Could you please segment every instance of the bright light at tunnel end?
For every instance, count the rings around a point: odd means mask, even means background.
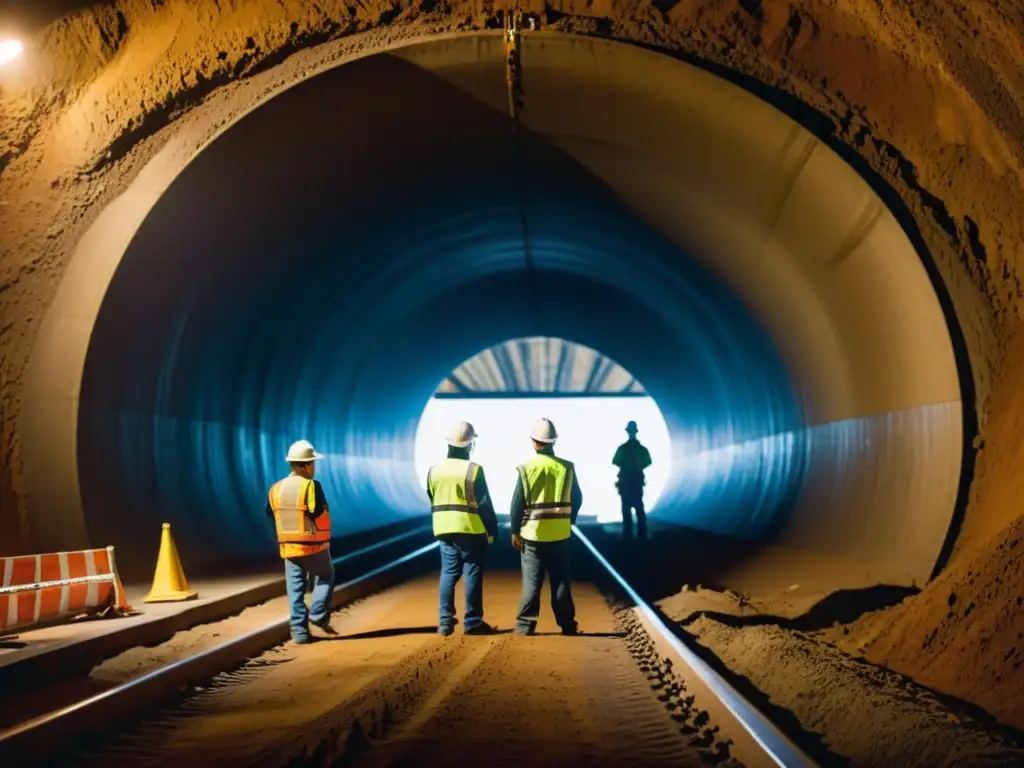
[[[534,396],[526,398],[432,398],[422,413],[415,439],[415,466],[421,487],[425,488],[428,468],[444,457],[447,449],[445,437],[453,425],[462,420],[471,421],[479,436],[471,459],[484,468],[495,509],[499,515],[507,515],[516,479],[516,466],[527,460],[533,451],[528,431],[541,415],[551,419],[560,433],[554,452],[574,463],[585,501],[580,516],[596,517],[599,522],[621,521],[620,501],[615,486],[617,470],[612,463],[615,450],[627,438],[624,428],[629,420],[637,421],[639,428],[638,439],[649,449],[653,465],[646,471],[645,508],[653,511],[666,485],[671,469],[671,441],[668,426],[656,402],[650,397],[548,397]]]

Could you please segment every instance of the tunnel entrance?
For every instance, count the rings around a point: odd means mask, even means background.
[[[555,33],[523,45],[531,77],[523,127],[524,194],[518,193],[508,171],[509,126],[502,36],[470,33],[325,67],[242,115],[205,101],[84,236],[41,330],[26,391],[25,466],[42,549],[71,549],[86,541],[127,547],[151,539],[161,520],[172,520],[183,551],[248,555],[273,548],[259,500],[280,473],[287,444],[304,436],[329,456],[319,474],[337,501],[331,515],[340,532],[354,532],[425,514],[414,449],[424,406],[453,365],[506,340],[532,337],[571,339],[609,356],[638,376],[661,410],[671,438],[672,470],[657,508],[660,519],[730,537],[759,539],[849,565],[850,583],[926,579],[949,528],[961,468],[963,417],[950,333],[919,255],[888,209],[849,165],[784,114],[720,77],[635,46]],[[530,258],[525,257],[523,220],[528,221]]]
[[[531,425],[541,415],[551,419],[560,432],[556,453],[574,462],[585,499],[579,515],[601,522],[621,521],[619,498],[615,487],[616,469],[611,462],[617,448],[626,438],[624,428],[628,421],[638,422],[638,438],[651,453],[652,465],[647,471],[644,498],[647,513],[654,513],[671,473],[671,440],[668,426],[656,401],[627,369],[594,349],[564,339],[535,337],[515,339],[490,347],[462,363],[445,378],[423,410],[415,437],[415,464],[421,487],[425,488],[427,470],[444,452],[443,440],[452,424],[462,420],[471,421],[479,435],[472,458],[486,469],[490,491],[497,515],[507,515],[516,476],[515,467],[529,457],[531,446],[527,436]]]

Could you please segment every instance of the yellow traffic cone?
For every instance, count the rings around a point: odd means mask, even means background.
[[[145,603],[157,602],[180,601],[196,598],[198,593],[190,590],[179,559],[178,553],[172,538],[169,523],[163,523],[160,548],[152,587],[150,592],[144,599]]]

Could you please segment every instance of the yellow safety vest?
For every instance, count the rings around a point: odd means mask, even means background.
[[[520,532],[521,538],[537,542],[548,542],[568,539],[571,535],[571,490],[573,485],[574,467],[571,462],[548,454],[538,453],[528,462],[517,468],[522,484],[524,494],[525,510]]]
[[[314,519],[309,516],[314,509],[316,496],[314,481],[295,475],[290,475],[271,486],[269,500],[274,515],[281,558],[298,557],[316,553],[329,548],[331,524],[329,510],[326,505],[322,513]]]
[[[474,491],[476,478],[481,467],[466,459],[447,458],[429,469],[427,481],[431,494],[433,530],[435,536],[460,533],[477,534],[486,534],[486,529],[480,517]]]

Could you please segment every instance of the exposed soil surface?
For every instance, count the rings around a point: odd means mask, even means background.
[[[962,766],[1016,766],[1024,763],[1024,750],[1015,743],[1014,734],[1004,733],[990,723],[974,721],[964,710],[942,700],[909,679],[856,658],[808,634],[768,624],[758,625],[756,617],[736,622],[701,616],[685,624],[688,631],[737,675],[768,699],[771,713],[784,720],[787,712],[807,734],[820,734],[820,744],[829,754],[820,756],[823,764],[873,767],[896,766],[931,768]]]
[[[716,754],[715,739],[686,703],[685,682],[652,668],[644,639],[628,611],[614,612],[593,585],[578,581],[573,587],[584,637],[559,636],[545,605],[538,635],[529,639],[508,634],[519,593],[519,574],[504,569],[487,575],[486,616],[502,632],[492,637],[436,636],[436,577],[433,573],[343,608],[333,618],[340,635],[305,646],[286,644],[223,676],[175,709],[95,751],[79,753],[68,764],[107,765],[126,756],[156,764],[281,765],[296,759],[337,760],[364,765],[470,765],[486,750],[493,765],[527,761],[543,764],[698,765],[702,757],[690,741],[705,745],[705,758]],[[828,626],[827,599],[784,591],[762,597],[686,585],[682,590],[658,605],[708,652],[707,659],[825,766],[1014,766],[1024,762],[1024,733],[1001,727],[991,717],[868,662],[856,650],[884,613],[869,614],[851,626]],[[30,694],[0,699],[0,729],[104,690],[286,615],[286,599],[280,597],[226,619],[190,629],[153,648],[134,648],[95,667],[87,678],[72,679]],[[849,604],[856,596],[832,595],[833,603]]]
[[[963,580],[960,567],[949,571],[923,590],[885,586],[828,592],[797,584],[760,591],[699,586],[713,583],[720,573],[696,556],[688,567],[684,556],[678,569],[693,574],[695,583],[677,586],[675,572],[643,577],[634,563],[644,559],[657,562],[666,556],[662,548],[687,553],[677,540],[685,533],[669,531],[649,542],[618,546],[610,532],[592,534],[634,583],[661,598],[656,605],[706,649],[708,660],[760,707],[825,764],[875,766],[1016,765],[1024,761],[1024,728],[1020,727],[1020,656],[1021,611],[1010,575],[1021,567],[1021,545],[1006,541],[988,553],[979,553],[962,571],[975,574]],[[949,638],[967,637],[985,651],[949,644]],[[954,589],[959,611],[947,604]],[[715,546],[711,538],[694,551]],[[985,578],[986,574],[1000,574],[999,582]],[[893,627],[903,628],[904,635],[893,634]],[[896,656],[903,648],[918,650]],[[693,532],[695,542],[706,538]],[[960,695],[965,687],[973,696]]]
[[[1024,11],[1010,0],[981,4],[959,0],[934,7],[912,2],[787,0],[773,3],[745,0],[685,1],[667,5],[638,2],[554,3],[545,28],[611,36],[695,56],[735,71],[802,101],[905,200],[952,296],[969,348],[981,422],[989,418],[988,402],[1008,335],[1019,313],[1022,186],[1021,161],[1024,139],[1018,128],[1023,107]],[[125,186],[195,106],[228,89],[238,100],[224,110],[224,120],[322,60],[436,32],[480,28],[489,20],[477,3],[434,4],[287,0],[217,3],[207,0],[117,0],[77,12],[38,31],[23,62],[5,72],[0,87],[0,290],[4,294],[0,333],[0,444],[5,472],[0,474],[0,522],[9,533],[0,542],[0,552],[32,549],[19,438],[21,388],[34,336],[74,247],[86,227]],[[1006,523],[1005,510],[975,507],[970,515]]]
[[[915,598],[908,599],[888,611],[869,614],[853,624],[830,632],[830,637],[842,648],[908,675],[923,684],[972,701],[1005,722],[1024,729],[1024,590],[1024,515],[1004,533],[976,551],[959,566],[944,573]]]
[[[595,588],[583,582],[573,585],[579,620],[586,636],[563,638],[546,610],[533,638],[509,634],[520,585],[516,572],[490,573],[486,588],[487,618],[505,632],[490,637],[440,636],[436,634],[436,576],[430,575],[372,597],[333,620],[341,635],[304,646],[286,645],[265,654],[235,673],[224,676],[181,708],[91,755],[80,754],[65,764],[105,765],[128,758],[152,765],[281,765],[303,759],[361,765],[480,765],[484,754],[488,765],[566,765],[571,764],[697,766],[705,763],[688,741],[698,730],[674,719],[645,674],[634,659],[636,639]]]
[[[555,4],[570,16],[550,20],[557,28],[609,35],[695,55],[752,77],[812,105],[838,135],[904,198],[949,290],[967,339],[982,430],[978,471],[955,557],[944,577],[893,611],[868,618],[851,628],[850,640],[870,657],[954,695],[974,700],[1006,721],[1024,725],[1020,699],[1021,606],[1016,602],[1024,591],[1018,528],[1006,528],[1021,513],[1024,341],[1014,336],[1021,302],[1024,130],[1024,6],[1016,0],[921,2],[914,0],[779,0],[683,0],[677,3],[609,2]],[[433,31],[478,27],[484,22],[476,3],[451,5],[285,1],[217,3],[198,0],[117,0],[50,25],[34,40],[24,66],[5,71],[0,86],[0,526],[0,552],[32,549],[20,446],[21,388],[36,332],[77,240],[104,205],[117,195],[197,104],[220,93],[225,99],[225,119],[311,64],[312,52],[269,70],[296,49],[343,37],[331,56]],[[723,655],[734,640],[724,630],[718,635]]]
[[[19,695],[5,695],[0,698],[0,730],[109,689],[215,645],[233,637],[265,626],[286,616],[288,611],[287,598],[281,597],[247,609],[235,616],[176,633],[167,641],[151,647],[140,646],[126,651],[95,666],[87,676],[72,678]]]

